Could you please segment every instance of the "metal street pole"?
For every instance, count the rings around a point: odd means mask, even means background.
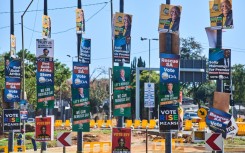
[[[25,63],[24,60],[25,62],[25,57],[24,42],[24,31],[23,27],[24,21],[24,16],[27,11],[32,3],[34,1],[32,0],[31,1],[24,12],[21,16],[21,25],[22,41],[22,94],[21,96],[23,101],[25,98]],[[23,127],[24,131],[23,140],[23,145],[25,145],[25,121],[23,121]],[[14,21],[14,18],[10,19]],[[11,29],[13,28],[11,25]]]

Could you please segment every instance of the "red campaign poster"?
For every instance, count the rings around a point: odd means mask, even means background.
[[[53,116],[49,116],[51,117],[36,117],[36,124],[35,133],[36,141],[49,141],[53,140],[53,130],[54,132],[53,123]]]
[[[112,135],[112,153],[131,153],[131,129],[129,128],[113,128]]]

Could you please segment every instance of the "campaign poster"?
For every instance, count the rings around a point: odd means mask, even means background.
[[[179,130],[179,126],[178,124],[179,120],[178,107],[180,106],[176,105],[177,106],[173,105],[165,105],[163,106],[159,106],[159,131],[162,132],[170,132],[172,130]]]
[[[54,86],[37,86],[37,108],[54,108]]]
[[[159,99],[160,100],[159,103],[160,105],[164,105],[174,103],[174,101],[179,101],[180,90],[180,86],[179,83],[174,83],[168,82],[170,83],[160,83],[159,86],[160,90]]]
[[[210,20],[210,25],[212,28],[219,29],[223,28],[225,29],[229,29],[233,28],[233,19],[232,4],[232,0],[211,0],[213,1],[209,1]]]
[[[210,130],[211,130],[216,133],[222,133],[222,135],[225,139],[227,131],[226,130],[227,127],[229,122],[230,122],[231,116],[232,118],[231,114],[224,112],[220,110],[214,108],[210,108],[210,109],[206,118],[206,124],[209,126]]]
[[[18,60],[5,58],[5,78],[9,77],[14,78],[20,78],[21,76],[21,60]]]
[[[40,86],[50,86],[54,85],[54,73],[37,72],[36,75],[37,85]]]
[[[90,130],[90,106],[88,103],[87,105],[76,107],[78,106],[74,107],[73,108],[73,118],[72,131],[74,131],[89,132]]]
[[[160,56],[160,82],[162,83],[167,82],[178,83],[179,81],[179,65],[180,55],[172,54],[167,54],[161,53]]]
[[[149,108],[154,108],[155,106],[155,87],[154,83],[144,83],[144,107]]]
[[[12,131],[16,132],[20,132],[20,127],[21,129],[20,125],[21,121],[20,116],[20,110],[16,109],[4,109],[3,112],[3,132],[8,132]]]
[[[45,15],[43,15],[42,18],[42,34],[43,38],[51,38],[51,18],[49,16]]]
[[[7,102],[20,102],[20,98],[21,90],[19,89],[4,89],[4,101]]]
[[[36,117],[35,120],[35,140],[38,141],[50,141],[54,139],[54,116],[49,116],[45,117]]]
[[[20,116],[21,120],[27,120],[28,118],[28,111],[20,111]]]
[[[178,33],[179,31],[180,20],[181,16],[181,12],[182,8],[181,6],[177,6],[165,4],[161,4],[160,9],[160,13],[159,22],[158,31],[161,32],[171,32]]]
[[[238,127],[235,120],[233,116],[232,115],[230,122],[229,122],[227,127],[226,128],[226,137],[224,138],[233,138],[235,135],[236,137],[236,135],[238,131]]]
[[[114,24],[113,22],[114,28],[113,26],[114,32],[113,30],[114,36],[114,52],[113,54],[114,62],[120,63],[121,62],[126,63],[130,63],[131,42],[131,35],[132,19],[132,15],[121,13],[116,13],[114,16]]]
[[[72,84],[74,88],[78,88],[81,87],[85,88],[89,88],[89,64],[85,64],[77,62],[73,62],[73,71]]]
[[[11,46],[10,51],[10,57],[15,57],[16,53],[16,39],[15,35],[12,35],[11,33],[10,40],[11,45],[9,46]]]
[[[79,58],[81,58],[81,61],[80,59],[81,63],[83,63],[90,64],[91,60],[91,39],[83,38],[82,39],[81,46],[81,50]]]
[[[13,89],[20,90],[21,88],[21,79],[19,78],[5,78],[5,89]]]
[[[113,83],[114,89],[120,90],[124,90],[125,89],[130,88],[130,76],[131,72],[130,67],[114,66],[113,69]]]
[[[90,104],[89,99],[89,88],[82,88],[84,87],[77,88],[73,88],[72,86],[72,106],[81,106],[88,105]]]
[[[112,153],[131,153],[131,129],[129,128],[113,128],[112,131]]]
[[[82,9],[78,9],[77,7],[76,12],[76,30],[77,34],[80,34],[85,32],[85,24],[84,11]]]
[[[209,80],[230,80],[231,58],[231,49],[224,49],[214,48],[210,48],[209,51],[209,73],[208,71],[209,76]]]
[[[131,115],[131,90],[129,89],[125,90],[114,90],[113,94],[114,104],[114,110],[113,112],[114,116],[123,116],[130,117]]]
[[[36,39],[36,55],[37,61],[53,61],[54,55],[54,40],[50,39]]]

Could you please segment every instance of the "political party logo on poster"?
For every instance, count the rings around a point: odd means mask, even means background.
[[[131,129],[129,128],[113,128],[112,131],[112,152],[115,153],[130,153],[131,151]]]
[[[53,61],[54,55],[54,40],[50,39],[36,39],[36,53],[37,61]]]
[[[81,52],[79,58],[81,58],[81,62],[84,63],[90,64],[91,58],[91,39],[83,38],[82,39],[81,48]]]
[[[36,141],[50,141],[54,139],[54,116],[50,116],[46,117],[36,117],[35,120],[35,137]]]
[[[21,60],[13,59],[15,60],[11,59],[5,58],[5,77],[9,77],[14,78],[12,77],[19,78],[20,78],[21,74]]]
[[[159,128],[160,132],[168,132],[172,130],[177,130],[179,129],[178,124],[178,118],[179,120],[178,111],[178,106],[172,105],[166,105],[164,106],[160,106],[159,109]]]
[[[209,51],[209,79],[212,80],[230,80],[230,76],[231,58],[231,51],[232,50],[228,49],[210,48]]]
[[[72,88],[72,106],[83,106],[90,105],[89,98],[89,88],[86,88],[81,87],[77,88]]]
[[[19,102],[20,100],[20,89],[4,89],[4,101],[7,102]]]
[[[159,103],[160,105],[164,105],[173,103],[178,101],[179,100],[180,90],[179,83],[174,83],[168,82],[170,83],[160,83],[159,86],[160,88],[159,101],[160,99]]]
[[[174,32],[178,33],[179,31],[179,26],[180,22],[181,14],[182,7],[180,6],[176,6],[165,4],[161,4],[160,9],[160,13],[159,22],[158,31],[161,32]]]
[[[117,62],[130,63],[130,59],[131,43],[131,35],[132,19],[132,15],[121,13],[117,13],[114,15],[114,19],[113,23],[114,27],[113,26],[114,42],[114,62]]]
[[[6,132],[14,131],[15,132],[20,132],[20,110],[14,109],[4,109],[3,112],[3,131]]]
[[[90,106],[88,105],[83,105],[85,106],[73,107],[73,118],[72,131],[74,131],[89,132],[90,130]]]
[[[161,53],[160,56],[160,81],[161,83],[166,82],[179,82],[179,63],[180,55],[172,54],[167,54]]]
[[[10,52],[10,57],[11,57],[15,58],[16,52],[16,39],[15,35],[12,35],[11,33],[10,40],[10,44],[11,42],[10,47],[11,45]]]
[[[222,133],[222,135],[225,139],[227,131],[226,130],[227,126],[230,121],[231,117],[231,115],[227,113],[220,110],[214,108],[210,108],[210,109],[206,118],[206,122],[210,129],[211,130],[216,133]]]
[[[80,87],[89,88],[89,64],[85,64],[77,62],[73,62],[73,72],[72,83],[73,87],[78,88]]]
[[[131,96],[131,91],[130,89],[128,90],[114,90],[113,96],[114,102],[114,112],[113,110],[114,116],[123,116],[130,117],[131,115],[131,100],[130,102]]]
[[[238,127],[235,120],[233,116],[232,115],[230,122],[229,122],[227,127],[226,128],[226,138],[233,138],[235,135],[236,137],[236,135],[238,131]]]
[[[54,85],[54,73],[47,73],[41,72],[37,72],[36,75],[37,85],[40,86],[50,86]]]
[[[77,34],[80,34],[85,32],[85,26],[84,11],[81,9],[76,9],[76,28]]]
[[[223,28],[228,29],[234,28],[233,27],[233,19],[232,4],[232,0],[212,0],[214,1],[209,1],[210,20],[210,24],[212,28],[219,29]]]
[[[153,108],[155,107],[155,87],[154,83],[144,83],[144,107]]]
[[[130,88],[130,76],[131,72],[130,67],[114,66],[113,69],[113,81],[114,89],[120,90],[124,90],[128,88]]]
[[[54,108],[54,86],[37,86],[37,107],[40,108]]]
[[[43,38],[51,38],[51,18],[49,16],[45,15],[43,15],[42,18],[42,29],[43,27],[42,34]]]

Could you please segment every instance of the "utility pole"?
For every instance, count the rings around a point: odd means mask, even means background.
[[[10,31],[10,35],[15,35],[14,34],[14,1],[12,0],[10,2],[10,28],[11,26]],[[14,138],[14,132],[12,131],[10,131],[8,137],[9,138],[8,145],[8,152],[13,152]],[[10,102],[12,103],[9,103],[9,107],[7,108],[11,109],[14,109],[14,102]],[[11,53],[11,36],[10,37],[10,55]]]
[[[125,116],[119,116],[118,118],[117,127],[123,127],[124,117]],[[120,0],[120,7],[119,5],[120,9],[119,8],[120,12],[120,13],[124,13],[124,0]],[[125,63],[121,62],[120,61],[119,66],[123,66],[124,64]]]
[[[82,146],[83,138],[82,131],[78,131],[77,134],[77,153],[82,153]],[[81,33],[77,33],[77,51],[78,63],[80,60],[79,61],[80,57],[79,59],[80,52],[80,48],[82,35],[82,31]],[[82,4],[81,0],[78,0],[77,3],[77,8],[80,9],[81,9]]]
[[[47,145],[45,141],[43,142],[41,142],[41,153],[46,152],[47,148]],[[44,15],[48,16],[46,15],[48,15],[47,8],[47,0],[44,0]],[[42,117],[46,117],[47,112],[47,108],[43,108],[42,115]]]
[[[165,153],[172,153],[172,135],[171,130],[165,134]],[[172,47],[171,40],[172,42],[172,37],[171,33],[166,33],[166,51],[167,55],[169,52],[171,55],[172,51]],[[169,4],[170,6],[170,0],[166,0],[166,4]]]

